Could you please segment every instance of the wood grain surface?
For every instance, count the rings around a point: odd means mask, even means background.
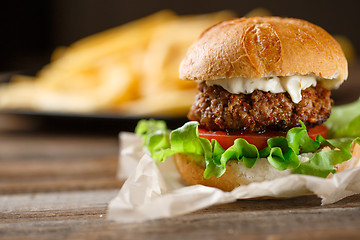
[[[124,181],[116,179],[118,152],[118,141],[116,135],[101,135],[81,132],[75,133],[44,132],[36,130],[36,124],[23,118],[0,114],[0,239],[168,239],[266,239],[270,240],[287,239],[360,239],[360,195],[352,196],[330,205],[321,206],[320,199],[315,196],[307,196],[289,199],[243,200],[228,204],[215,206],[190,214],[170,219],[164,219],[132,224],[120,224],[106,219],[108,202],[115,196]],[[347,89],[354,89],[359,80]]]
[[[0,131],[0,239],[7,239],[308,239],[340,239],[349,238],[358,239],[360,234],[360,196],[353,196],[331,205],[321,206],[320,199],[314,196],[306,196],[297,198],[277,200],[244,200],[229,204],[214,206],[194,213],[179,217],[133,224],[121,224],[106,220],[107,204],[117,193],[123,182],[116,179],[118,149],[118,142],[116,138],[103,136],[55,134],[23,131]]]

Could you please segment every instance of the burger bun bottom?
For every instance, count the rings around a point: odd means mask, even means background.
[[[179,154],[175,154],[175,162],[178,170],[183,179],[190,185],[194,185],[198,184],[218,188],[224,191],[231,191],[235,188],[242,185],[247,185],[254,182],[260,182],[268,180],[273,180],[277,178],[283,177],[291,174],[291,170],[280,171],[271,166],[269,162],[264,158],[260,158],[252,168],[246,168],[242,162],[235,160],[228,161],[225,173],[221,177],[217,178],[213,176],[207,180],[203,176],[205,165],[204,161],[199,163],[198,159],[194,161],[192,155]],[[353,155],[351,159],[336,166],[337,172],[340,172],[360,165],[359,161],[360,157],[360,145],[354,144],[352,151]],[[309,160],[313,154],[305,154],[299,155],[300,161],[304,162]],[[325,149],[321,150],[325,152]],[[331,177],[331,174],[327,177]]]

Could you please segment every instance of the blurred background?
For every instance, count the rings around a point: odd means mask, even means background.
[[[6,0],[1,3],[0,14],[0,27],[1,31],[0,44],[1,48],[0,61],[0,71],[22,70],[32,68],[40,68],[49,62],[51,52],[58,46],[67,46],[77,40],[89,35],[148,15],[163,9],[172,9],[179,15],[206,13],[227,9],[233,10],[238,16],[242,16],[255,8],[262,7],[267,9],[274,15],[301,18],[309,21],[322,27],[332,34],[340,34],[348,37],[355,47],[358,56],[360,52],[360,24],[358,2],[345,0],[341,1],[309,0],[296,1],[282,0],[263,1],[259,0],[227,0],[217,1],[213,0],[201,1],[186,0],[178,1],[156,0],[149,1],[143,0],[124,1],[112,0],[38,0],[34,1],[18,0]]]
[[[322,27],[335,37],[341,43],[349,62],[349,78],[339,90],[333,91],[332,95],[337,105],[355,101],[360,95],[360,66],[356,58],[360,55],[360,31],[359,8],[356,0],[328,1],[304,0],[300,1],[278,0],[267,1],[255,0],[228,0],[218,1],[212,0],[202,1],[186,0],[178,1],[156,0],[149,1],[141,0],[126,1],[108,0],[38,0],[34,1],[18,0],[6,0],[1,2],[0,15],[0,113],[30,116],[46,121],[46,125],[61,129],[74,125],[76,118],[81,119],[74,128],[85,127],[102,131],[106,128],[112,130],[133,130],[137,120],[143,117],[167,117],[171,127],[186,121],[186,114],[193,101],[196,85],[192,82],[186,82],[178,79],[178,66],[188,47],[204,29],[219,21],[235,17],[262,15],[271,15],[304,19]],[[196,15],[189,17],[180,17],[186,15]],[[11,84],[5,84],[11,79]],[[158,12],[165,9],[172,10]]]

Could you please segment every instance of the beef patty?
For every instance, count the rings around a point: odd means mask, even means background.
[[[306,126],[311,127],[323,123],[330,115],[333,101],[330,97],[330,91],[318,85],[315,87],[310,87],[302,91],[302,100],[298,103],[294,103],[288,93],[273,93],[256,90],[250,94],[232,94],[219,86],[208,86],[203,82],[198,85],[199,91],[188,115],[189,120],[194,120],[199,122],[201,126],[209,130],[243,131],[250,132],[264,132],[268,130],[285,131],[293,127],[300,125],[299,120],[303,121]]]

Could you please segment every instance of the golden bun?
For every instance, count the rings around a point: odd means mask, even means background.
[[[199,38],[189,49],[179,68],[180,79],[189,80],[203,80],[222,79],[238,77],[249,78],[258,78],[274,76],[309,75],[323,79],[323,86],[330,88],[336,88],[347,78],[348,74],[346,58],[338,42],[328,33],[320,27],[303,20],[298,19],[274,17],[254,17],[235,19],[221,22],[204,31]]]
[[[189,155],[180,154],[176,154],[174,158],[178,170],[182,178],[190,185],[194,185],[199,184],[212,187],[218,188],[224,191],[230,191],[239,186],[243,185],[247,185],[253,182],[261,182],[267,180],[272,180],[281,176],[285,176],[290,174],[290,171],[280,171],[274,168],[270,165],[266,159],[259,159],[255,165],[251,168],[246,168],[241,162],[237,161],[229,161],[227,164],[226,171],[221,177],[217,178],[213,176],[209,179],[204,179],[203,174],[206,166],[200,166],[200,164],[196,164],[193,160]]]
[[[213,176],[209,179],[205,179],[203,175],[205,168],[204,164],[195,163],[191,157],[192,156],[181,154],[176,154],[174,159],[178,170],[182,178],[190,185],[194,185],[198,184],[218,188],[224,191],[231,191],[238,186],[247,185],[254,182],[260,182],[268,180],[273,180],[277,178],[283,177],[291,174],[291,170],[280,171],[272,167],[266,159],[260,158],[252,168],[246,168],[243,163],[235,160],[228,162],[225,173],[221,177],[217,178]],[[354,144],[352,151],[352,158],[349,160],[335,166],[338,172],[353,168],[360,165],[360,145]],[[332,173],[328,176],[331,177]]]

